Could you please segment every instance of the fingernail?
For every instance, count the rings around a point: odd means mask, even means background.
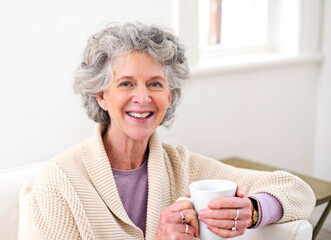
[[[208,204],[208,207],[211,208],[215,208],[217,206],[212,202]]]

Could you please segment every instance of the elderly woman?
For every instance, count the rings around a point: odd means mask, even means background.
[[[42,172],[35,185],[30,203],[33,221],[33,229],[40,239],[191,239],[199,236],[198,214],[199,220],[207,224],[209,230],[222,237],[233,237],[244,234],[246,229],[259,227],[269,223],[308,218],[315,201],[313,192],[302,180],[286,172],[260,172],[235,168],[192,152],[182,146],[176,147],[161,143],[156,131],[159,125],[169,126],[173,120],[176,107],[181,95],[181,88],[190,75],[183,46],[172,32],[156,26],[147,26],[139,23],[111,24],[91,37],[84,52],[82,61],[75,73],[74,91],[81,95],[89,117],[98,123],[93,136],[53,158]],[[196,213],[188,200],[176,201],[179,197],[187,195],[189,183],[203,179],[226,179],[238,182],[237,197],[215,199],[209,202],[208,208]]]

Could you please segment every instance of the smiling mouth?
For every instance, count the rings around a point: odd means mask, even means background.
[[[135,118],[142,119],[146,119],[152,116],[153,114],[153,112],[138,113],[136,112],[127,112],[128,115]]]

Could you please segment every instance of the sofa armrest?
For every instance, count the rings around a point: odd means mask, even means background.
[[[25,182],[33,183],[35,179],[46,162],[38,162],[40,163],[30,164],[15,168],[0,170],[0,227],[0,238],[8,240],[17,240],[18,224],[18,218],[19,212],[18,208],[19,194],[20,190]]]
[[[267,225],[258,229],[253,229],[247,230],[244,235],[232,239],[254,240],[258,240],[258,239],[262,240],[266,239],[271,240],[280,240],[278,239],[287,240],[311,240],[312,238],[313,226],[306,220],[299,220],[280,224],[273,224]]]

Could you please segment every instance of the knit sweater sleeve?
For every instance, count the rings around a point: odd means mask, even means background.
[[[30,210],[34,234],[36,236],[40,239],[93,239],[92,233],[90,232],[87,219],[79,203],[79,200],[65,175],[56,164],[49,164],[41,173],[38,180],[36,181],[30,200]]]
[[[191,153],[184,147],[179,147],[176,149],[179,157],[178,159],[188,171],[189,182],[205,179],[224,179],[231,180],[240,184],[244,184],[248,190],[248,194],[267,193],[278,199],[282,206],[283,210],[283,217],[277,222],[280,223],[294,220],[307,219],[315,205],[315,196],[309,185],[296,176],[285,171],[278,171],[272,172],[251,170],[238,168],[225,164],[213,159],[208,158],[198,154]]]

